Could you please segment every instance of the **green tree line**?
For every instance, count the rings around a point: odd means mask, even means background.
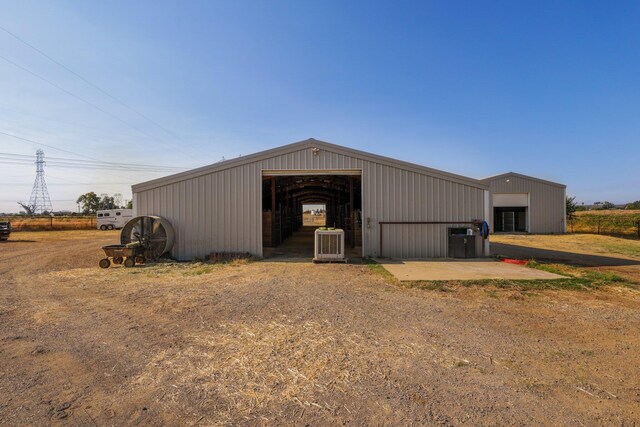
[[[132,201],[128,201],[124,204],[122,200],[122,195],[117,193],[112,196],[105,194],[98,195],[94,192],[90,192],[80,195],[76,201],[82,213],[86,215],[95,214],[98,210],[121,209],[132,209]]]

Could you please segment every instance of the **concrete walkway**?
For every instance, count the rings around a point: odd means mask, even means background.
[[[499,279],[520,280],[530,280],[534,279],[545,280],[563,278],[563,276],[519,265],[511,264],[490,259],[469,259],[461,260],[453,259],[441,260],[399,260],[375,259],[400,281],[431,281],[440,280],[444,281],[465,280]]]

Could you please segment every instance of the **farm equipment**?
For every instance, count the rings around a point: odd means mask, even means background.
[[[163,218],[156,216],[139,216],[132,219],[122,228],[120,236],[120,244],[103,246],[102,248],[105,253],[106,257],[100,260],[99,264],[101,268],[107,268],[112,264],[124,264],[125,267],[132,267],[138,264],[143,264],[149,261],[155,261],[163,255],[171,250],[174,240],[174,232],[173,228],[169,222]]]
[[[11,231],[11,222],[9,221],[0,221],[0,241],[2,240],[6,240],[10,237]]]
[[[144,255],[144,248],[139,244],[122,245],[111,245],[103,246],[102,248],[105,253],[106,257],[99,261],[99,266],[102,268],[108,268],[112,262],[115,264],[124,264],[125,267],[132,267],[136,264],[143,264],[147,261]]]

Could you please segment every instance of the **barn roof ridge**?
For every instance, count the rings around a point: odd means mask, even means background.
[[[377,163],[395,167],[430,176],[438,176],[448,180],[483,189],[488,189],[487,184],[481,180],[428,167],[343,146],[312,138],[303,140],[227,160],[196,168],[190,170],[132,185],[132,189],[134,193],[148,190],[201,176],[280,155],[300,150],[305,147],[314,148],[324,148],[335,153],[360,158]]]
[[[481,182],[486,182],[505,177],[510,176],[514,176],[538,182],[563,188],[566,188],[566,185],[557,182],[546,180],[540,178],[522,174],[514,172],[507,172],[499,174],[480,179]]]

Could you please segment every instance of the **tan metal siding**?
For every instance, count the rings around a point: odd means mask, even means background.
[[[565,189],[560,186],[548,184],[535,180],[530,180],[519,176],[509,175],[488,181],[491,194],[502,193],[529,193],[529,202],[528,213],[529,217],[530,233],[561,233],[565,232]],[[493,228],[493,206],[490,214],[491,216],[490,227]],[[505,181],[509,178],[509,182]]]
[[[484,206],[483,189],[452,181],[444,177],[437,177],[321,149],[316,156],[308,146],[299,150],[208,174],[136,193],[137,213],[141,215],[161,215],[172,223],[176,232],[176,242],[171,255],[180,260],[203,258],[213,251],[244,251],[261,256],[262,252],[261,174],[263,169],[362,169],[363,225],[363,256],[379,256],[379,221],[469,221],[473,219],[483,219]],[[447,255],[446,225],[383,225],[383,255],[403,258],[442,257]],[[366,227],[370,217],[370,228]]]
[[[366,174],[366,167],[363,172],[363,186],[368,190],[363,197],[365,224],[367,216],[371,216],[372,228],[368,230],[367,250],[371,253],[377,254],[379,245],[378,222],[383,221],[461,221],[465,222],[475,219],[483,219],[483,190],[452,182],[383,166],[375,169],[375,174]],[[402,258],[443,257],[447,255],[447,225],[389,224],[383,226],[383,255]]]

